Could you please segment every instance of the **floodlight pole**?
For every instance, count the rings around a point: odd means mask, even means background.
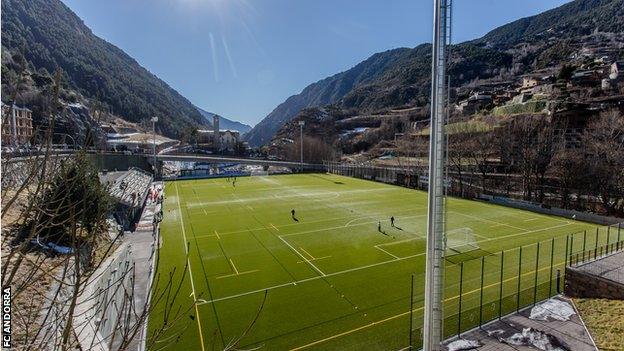
[[[301,172],[303,172],[303,128],[305,124],[305,121],[299,121],[298,123],[300,127],[300,162]]]
[[[151,118],[153,133],[153,162],[154,172],[155,174],[157,169],[156,158],[156,143],[155,128],[155,124],[158,120],[158,117],[155,116]]]
[[[429,166],[428,213],[426,255],[425,294],[423,335],[423,351],[438,351],[443,350],[441,344],[443,336],[444,264],[445,242],[444,236],[445,226],[444,220],[445,212],[444,175],[445,153],[444,126],[446,118],[446,51],[449,22],[449,5],[451,0],[434,0],[434,13],[432,66],[431,108]]]

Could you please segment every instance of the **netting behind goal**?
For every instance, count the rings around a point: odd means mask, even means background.
[[[268,176],[269,174],[269,172],[268,171],[260,170],[252,170],[250,174],[250,176]]]
[[[453,230],[447,231],[446,236],[446,254],[451,255],[464,253],[480,249],[479,245],[478,245],[473,231],[469,228],[459,228]]]

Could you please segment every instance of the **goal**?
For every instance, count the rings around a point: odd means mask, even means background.
[[[269,174],[268,169],[267,171],[261,170],[252,170],[250,174],[250,176],[268,176]]]
[[[446,251],[447,255],[452,255],[457,254],[464,253],[480,249],[475,238],[475,234],[471,228],[464,227],[452,230],[446,232],[445,238],[446,244]]]

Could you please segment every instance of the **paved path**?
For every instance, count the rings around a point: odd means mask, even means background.
[[[533,320],[529,318],[531,310],[531,308],[527,308],[519,313],[508,316],[499,321],[495,321],[488,324],[484,325],[482,329],[478,329],[462,334],[462,339],[469,340],[477,340],[483,345],[475,350],[486,351],[534,351],[538,348],[524,345],[511,345],[502,341],[517,333],[522,333],[524,328],[530,328],[550,334],[565,344],[569,350],[578,351],[595,351],[597,350],[583,323],[578,314],[572,315],[568,321],[551,320],[547,321]],[[566,297],[553,297],[572,304]]]
[[[624,285],[624,250],[610,255],[575,267],[577,270],[590,274],[592,274]]]
[[[132,255],[135,265],[135,289],[134,302],[137,309],[137,313],[142,313],[143,308],[148,297],[150,283],[152,276],[152,269],[156,239],[153,228],[153,220],[155,212],[160,209],[160,205],[152,202],[148,199],[135,232],[125,234],[123,240],[124,244],[131,245],[132,249]],[[129,350],[143,350],[143,341],[144,335],[140,334],[141,338],[136,338],[130,345]],[[153,185],[162,187],[162,182],[154,182]]]

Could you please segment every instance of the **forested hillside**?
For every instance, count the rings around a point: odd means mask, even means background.
[[[37,76],[47,80],[58,66],[63,72],[63,82],[67,89],[74,90],[86,98],[99,100],[114,114],[132,122],[148,121],[152,116],[158,116],[161,121],[158,125],[159,133],[175,138],[185,126],[207,124],[205,120],[189,101],[153,74],[138,64],[135,60],[120,49],[93,34],[89,28],[66,6],[59,0],[2,0],[2,72],[3,100],[7,95],[7,88],[14,83],[11,79],[16,79],[12,59],[15,54],[23,55],[27,62],[29,71],[36,72]]]

